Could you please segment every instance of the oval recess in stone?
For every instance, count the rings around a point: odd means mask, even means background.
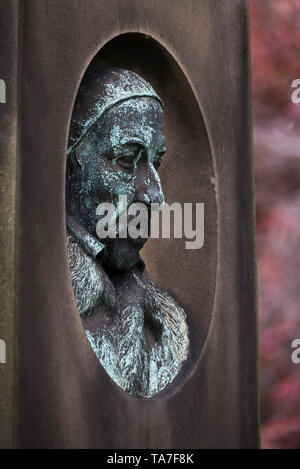
[[[128,393],[143,398],[163,397],[180,388],[199,359],[208,331],[212,314],[216,274],[217,252],[217,213],[212,156],[209,141],[200,108],[187,78],[169,52],[156,41],[139,33],[127,33],[114,38],[103,47],[93,59],[82,79],[73,110],[68,147],[66,189],[66,199],[69,261],[73,288],[79,314],[91,346],[103,367],[115,383]],[[201,232],[201,220],[196,221],[196,204],[204,204],[204,245],[199,249],[187,249],[184,228],[182,238],[171,238],[148,239],[146,245],[136,243],[129,239],[100,239],[96,227],[100,218],[99,203],[108,202],[117,207],[120,195],[127,196],[126,207],[135,202],[153,203],[161,202],[161,191],[168,205],[178,202],[181,206],[184,221],[185,204],[193,204],[194,228]],[[167,148],[162,165],[158,168],[164,150],[163,133]]]

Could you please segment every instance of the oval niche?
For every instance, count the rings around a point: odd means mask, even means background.
[[[70,131],[66,197],[68,220],[68,247],[72,281],[79,312],[91,346],[113,382],[129,393],[144,398],[162,398],[180,389],[199,360],[208,332],[212,316],[216,276],[217,254],[217,213],[212,154],[203,118],[197,101],[188,80],[171,54],[155,40],[139,33],[127,33],[114,38],[103,47],[93,59],[83,78],[75,104]],[[158,171],[166,203],[193,204],[193,226],[201,237],[201,218],[196,225],[196,204],[204,204],[204,245],[199,249],[187,249],[187,237],[174,238],[172,229],[170,238],[149,239],[141,251],[146,271],[156,288],[166,293],[163,300],[166,309],[169,300],[177,316],[174,334],[183,334],[178,340],[187,353],[178,350],[178,343],[163,356],[159,355],[165,325],[158,317],[151,318],[151,305],[144,314],[144,324],[133,328],[130,346],[125,345],[122,349],[119,335],[126,335],[132,326],[129,316],[121,316],[116,323],[114,318],[116,302],[121,294],[126,298],[126,305],[134,304],[139,293],[109,263],[103,253],[96,234],[82,229],[82,223],[76,217],[76,204],[83,204],[86,209],[95,211],[95,201],[91,198],[86,202],[72,194],[83,194],[87,185],[69,185],[74,173],[80,171],[86,177],[86,161],[81,156],[79,148],[82,143],[80,132],[91,133],[95,127],[93,121],[90,127],[86,127],[87,119],[80,121],[86,105],[85,98],[90,99],[88,87],[83,93],[84,99],[79,96],[85,85],[89,70],[116,67],[134,72],[151,85],[164,104],[164,132],[167,150]],[[162,299],[146,286],[149,305]],[[137,288],[145,289],[144,277],[135,271]],[[160,102],[148,96],[146,87],[143,92],[152,103],[154,115]],[[94,263],[99,261],[109,281],[96,271]],[[175,371],[172,360],[183,352]],[[184,337],[185,331],[183,322],[188,326],[188,347]],[[143,387],[142,380],[149,380],[152,375],[152,384]],[[153,346],[157,354],[156,359],[151,363]],[[138,330],[145,338],[136,346],[139,341]],[[74,128],[78,123],[81,128],[79,135]],[[161,378],[163,366],[166,370],[166,378]],[[126,373],[120,372],[120,367],[127,368]],[[97,156],[94,149],[90,147],[90,152]],[[76,157],[70,158],[72,151]],[[141,361],[139,354],[145,355]],[[105,332],[97,335],[100,329]],[[150,369],[140,370],[144,366]],[[153,384],[160,379],[160,384]],[[110,201],[107,195],[105,201]]]

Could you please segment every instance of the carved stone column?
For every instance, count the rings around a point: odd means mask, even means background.
[[[16,366],[16,390],[13,403],[7,393],[7,408],[16,408],[4,429],[10,434],[10,443],[20,447],[115,448],[254,448],[258,446],[258,419],[256,349],[256,283],[253,184],[251,148],[250,67],[249,63],[248,4],[242,0],[149,0],[145,1],[131,0],[31,0],[18,6],[13,1],[12,14],[18,17],[17,31],[19,47],[11,50],[10,57],[15,57],[18,68],[13,71],[19,84],[15,94],[18,104],[18,163],[16,176],[12,157],[12,167],[6,164],[4,171],[16,187],[16,199],[12,194],[10,199],[16,250],[11,245],[12,239],[6,239],[7,256],[12,256],[14,261],[1,266],[1,278],[7,278],[15,265],[16,276],[4,294],[9,304],[1,314],[8,315],[17,343],[17,351],[8,366]],[[150,277],[158,287],[169,292],[186,312],[189,329],[190,351],[183,373],[165,392],[153,399],[144,399],[127,393],[115,384],[98,361],[85,334],[74,298],[68,262],[65,197],[66,157],[70,124],[75,99],[81,80],[95,55],[101,64],[134,71],[150,83],[164,102],[167,151],[160,175],[167,202],[205,203],[205,235],[203,248],[196,250],[185,250],[185,239],[150,239],[142,253]],[[6,201],[5,197],[0,208],[3,217]],[[8,334],[9,348],[14,339]],[[0,392],[6,387],[1,381]],[[9,291],[14,287],[14,299]]]

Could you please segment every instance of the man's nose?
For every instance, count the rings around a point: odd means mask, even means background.
[[[162,188],[160,179],[158,174],[152,163],[148,161],[144,161],[141,165],[138,172],[137,179],[136,202],[141,202],[149,206],[152,204],[157,204],[161,205],[164,204],[164,196]]]

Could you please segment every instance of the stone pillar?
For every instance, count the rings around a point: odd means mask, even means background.
[[[8,435],[3,444],[21,447],[102,448],[256,448],[258,444],[258,417],[256,351],[256,280],[254,230],[253,171],[252,167],[248,6],[244,0],[129,0],[51,0],[31,0],[24,5],[13,1],[8,11],[18,22],[17,31],[19,47],[10,51],[19,67],[12,71],[18,82],[18,151],[14,146],[11,158],[1,161],[8,186],[1,204],[1,218],[9,219],[11,224],[5,228],[6,249],[0,277],[10,282],[1,299],[8,304],[1,313],[13,332],[6,335],[9,349],[17,339],[17,350],[11,364],[1,365],[1,394],[6,388],[4,411],[8,415],[4,429]],[[191,349],[184,378],[164,395],[152,400],[130,396],[115,385],[98,362],[86,338],[76,307],[69,272],[66,244],[65,183],[66,155],[69,127],[76,93],[87,66],[96,54],[103,63],[136,71],[151,83],[165,101],[167,154],[161,175],[169,202],[203,202],[205,206],[205,242],[201,250],[185,250],[183,240],[151,240],[144,251],[144,258],[154,282],[169,291],[187,311],[190,330]],[[7,366],[16,366],[16,393],[12,394],[13,380],[2,380]]]

